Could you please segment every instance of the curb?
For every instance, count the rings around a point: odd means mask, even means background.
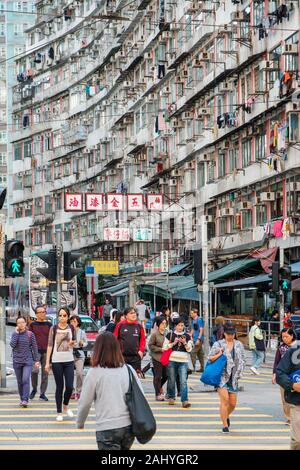
[[[0,395],[5,394],[18,394],[18,391],[16,389],[8,388],[0,388]]]

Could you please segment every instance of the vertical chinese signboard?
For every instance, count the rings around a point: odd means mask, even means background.
[[[169,266],[168,251],[165,250],[161,252],[161,272],[163,273],[167,273],[169,270]]]

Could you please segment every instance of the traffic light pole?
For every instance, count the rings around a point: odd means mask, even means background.
[[[6,388],[6,336],[5,299],[0,298],[0,388]],[[0,247],[0,257],[2,264],[0,261],[0,279],[1,285],[5,285],[4,268],[4,257],[5,237],[3,236],[4,232],[4,218],[5,217],[1,216],[0,223],[1,234]]]
[[[283,328],[284,310],[284,291],[281,289],[280,288],[279,295],[279,303],[280,321],[280,332]]]
[[[202,235],[201,239],[202,249],[202,271],[203,275],[202,290],[202,310],[204,326],[204,353],[206,357],[209,350],[209,293],[208,270],[208,256],[207,233],[207,223],[204,216],[203,218],[202,223]]]
[[[61,285],[62,273],[62,252],[61,231],[59,228],[56,232],[56,243],[57,263],[57,280],[56,278],[57,286],[57,316],[61,306],[61,295],[62,289]]]

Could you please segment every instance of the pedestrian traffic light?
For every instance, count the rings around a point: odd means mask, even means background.
[[[272,265],[272,291],[275,292],[275,293],[279,291],[279,262],[273,262]]]
[[[46,278],[51,281],[56,281],[57,279],[57,256],[56,249],[52,249],[47,252],[37,254],[38,257],[48,264],[48,267],[45,267],[37,268],[37,271],[43,275]]]
[[[19,277],[23,276],[24,267],[23,254],[24,249],[24,245],[22,241],[11,239],[13,240],[6,240],[5,245],[5,277]]]
[[[280,286],[282,291],[287,291],[291,290],[291,284],[292,276],[291,269],[289,266],[285,266],[285,267],[280,268]]]
[[[64,279],[65,281],[69,281],[83,271],[83,269],[81,268],[73,268],[71,267],[74,262],[81,256],[81,253],[75,252],[64,252]]]

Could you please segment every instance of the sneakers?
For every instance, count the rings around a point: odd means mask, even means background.
[[[173,399],[169,399],[169,405],[175,405],[175,400]]]
[[[231,419],[227,418],[227,423],[229,429],[230,426],[230,420]]]
[[[80,395],[82,394],[78,393],[76,395],[76,399],[79,400],[80,399]]]
[[[230,432],[228,427],[223,427],[222,430],[223,433],[229,433]]]
[[[56,421],[58,422],[62,422],[63,421],[63,417],[62,414],[60,414],[56,417]]]
[[[156,396],[156,401],[165,401],[164,395],[160,394],[161,395]]]
[[[74,416],[73,412],[69,409],[66,411],[66,415],[70,418],[73,418]]]
[[[23,400],[20,404],[23,408],[27,408],[28,406],[28,402],[24,400],[24,402]]]
[[[258,370],[254,367],[250,367],[250,369],[255,375],[259,375],[259,374]]]
[[[76,399],[76,393],[72,393],[71,397],[69,398],[73,399],[71,400]]]
[[[290,426],[290,420],[286,420],[285,425]]]
[[[49,400],[46,396],[45,394],[41,394],[39,398],[40,401],[48,402]]]
[[[36,390],[32,390],[29,397],[31,401],[32,400],[33,400],[37,392]]]
[[[184,401],[183,403],[182,401],[182,406],[183,408],[187,408],[191,407],[191,405],[188,401]]]

